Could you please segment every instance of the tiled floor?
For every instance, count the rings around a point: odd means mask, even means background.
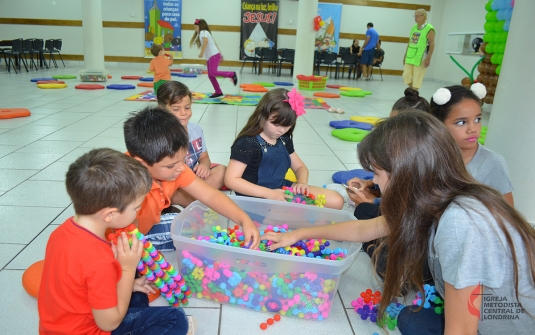
[[[82,66],[70,63],[67,67],[36,72],[8,73],[0,66],[0,107],[16,107],[29,108],[33,114],[29,117],[0,121],[0,327],[2,334],[37,334],[38,317],[36,300],[25,293],[21,285],[22,272],[34,262],[43,259],[46,243],[51,232],[74,212],[64,186],[64,176],[70,163],[89,149],[106,146],[125,152],[122,130],[122,122],[130,112],[144,107],[147,103],[123,101],[130,96],[145,89],[122,91],[107,90],[87,91],[73,89],[79,80],[70,80],[66,89],[39,89],[30,79],[36,77],[47,77],[56,74],[77,74]],[[198,335],[233,334],[371,334],[379,329],[369,321],[362,321],[349,304],[367,287],[379,288],[372,275],[369,258],[361,252],[354,264],[343,276],[330,318],[322,322],[286,318],[263,332],[258,326],[270,315],[193,299],[186,310],[199,319]],[[372,91],[373,95],[362,98],[327,99],[331,107],[344,108],[346,115],[333,114],[315,108],[299,119],[294,136],[295,149],[310,169],[310,185],[331,184],[331,176],[335,171],[359,168],[356,156],[356,143],[338,140],[330,135],[329,121],[359,115],[387,117],[395,100],[402,96],[405,87],[399,77],[385,77],[383,82],[378,75],[370,82],[330,79],[329,83],[360,87]],[[210,105],[194,104],[192,121],[199,123],[203,126],[212,162],[228,163],[231,142],[254,108],[225,105]],[[127,64],[107,66],[113,78],[109,82],[121,84],[121,75],[146,75],[147,64]],[[212,92],[212,87],[205,74],[196,78],[183,78],[190,89],[200,92]],[[257,77],[247,67],[240,78],[240,82],[292,80],[287,73],[278,78],[265,74]],[[430,81],[424,84],[422,95],[428,99],[442,83]],[[226,80],[220,80],[225,93],[237,93],[239,89]],[[176,256],[170,253],[168,257],[176,263]],[[166,304],[161,297],[157,304]],[[306,96],[313,93],[305,90]]]

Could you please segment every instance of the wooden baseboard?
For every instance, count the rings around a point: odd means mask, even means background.
[[[142,57],[118,56],[105,56],[105,62],[130,63],[146,63],[148,68],[150,59]],[[180,64],[206,64],[206,60],[194,59],[175,59],[175,65]],[[84,59],[83,55],[62,54],[62,58],[65,60],[79,61],[83,61]],[[226,60],[221,63],[222,66],[239,67],[241,68],[243,61]],[[404,70],[382,69],[381,68],[383,75],[388,75],[401,76]],[[292,65],[288,64],[282,64],[282,69],[290,69]],[[320,73],[327,71],[327,66],[321,66]],[[379,74],[380,72],[378,68],[373,68],[373,74]],[[245,67],[249,68],[253,64],[250,62],[246,62]],[[57,62],[59,59],[59,55],[53,54]],[[49,55],[45,53],[45,59],[49,60]]]

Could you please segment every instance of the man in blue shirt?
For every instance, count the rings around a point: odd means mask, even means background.
[[[377,32],[373,27],[373,22],[368,22],[367,27],[366,38],[362,47],[359,52],[360,61],[362,66],[362,75],[365,80],[370,80],[370,75],[373,67],[372,65],[376,46],[379,39],[379,36]]]

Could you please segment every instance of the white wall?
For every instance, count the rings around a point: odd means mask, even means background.
[[[434,57],[434,67],[429,70],[426,77],[460,84],[461,79],[467,76],[450,58],[448,54],[445,53],[448,33],[465,32],[469,33],[474,32],[483,32],[486,12],[484,7],[488,0],[435,0],[432,6],[432,10],[436,7],[438,12],[443,6],[441,17],[437,23],[430,21],[436,27],[436,45]],[[476,56],[462,55],[452,55],[469,73],[473,66],[480,58]],[[476,78],[478,73],[476,68],[475,74]],[[435,11],[434,15],[436,18],[437,14]]]
[[[381,35],[408,37],[409,31],[414,21],[412,10],[406,10],[372,7],[343,5],[342,13],[341,32],[365,34],[367,24],[370,20]],[[10,18],[23,18],[81,20],[81,0],[19,0],[15,1],[2,1],[2,11],[0,16]],[[209,24],[239,26],[241,13],[240,0],[184,0],[182,11],[182,22],[190,24],[197,18],[204,18]],[[35,26],[23,25],[0,25],[0,39],[22,38],[61,38],[63,42],[63,54],[83,54],[82,27]],[[120,28],[104,28],[104,54],[111,56],[126,56],[143,57],[144,29]],[[108,21],[142,22],[144,13],[143,2],[138,0],[102,0],[103,20]],[[239,52],[240,34],[235,32],[214,32],[214,36],[226,60],[238,60]],[[279,28],[296,29],[298,1],[280,0],[279,7]],[[402,43],[384,42],[385,56],[384,68],[402,70],[402,58],[406,46]],[[197,58],[198,50],[189,48],[189,44],[193,31],[182,31],[183,58]],[[295,47],[295,35],[278,35],[277,47]],[[433,0],[395,0],[399,2],[430,5]],[[350,46],[352,41],[348,39],[341,39],[340,46]],[[131,17],[130,12],[134,12],[135,16]],[[288,23],[291,18],[294,24]]]

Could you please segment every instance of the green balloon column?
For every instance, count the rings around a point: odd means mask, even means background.
[[[515,0],[490,0],[485,6],[486,12],[484,28],[485,33],[483,37],[484,42],[479,49],[484,55],[484,59],[478,66],[479,76],[478,74],[477,81],[485,85],[487,89],[487,94],[483,101],[488,104],[492,104],[501,69],[504,54]]]

